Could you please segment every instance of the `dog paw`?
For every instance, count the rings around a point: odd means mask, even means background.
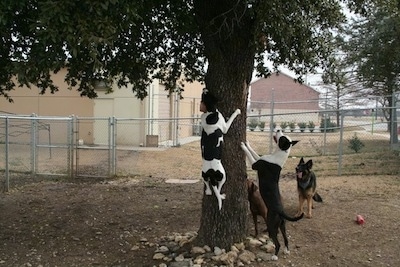
[[[289,255],[290,254],[290,250],[286,247],[285,247],[283,252],[285,253],[283,254]]]
[[[237,115],[241,114],[241,110],[240,109],[236,109],[235,112]]]
[[[212,195],[212,191],[210,189],[206,189],[205,192],[206,195]]]
[[[241,142],[241,148],[244,149],[246,148],[246,144],[243,142]]]
[[[278,256],[274,255],[271,257],[272,262],[273,261],[277,261],[278,260]]]

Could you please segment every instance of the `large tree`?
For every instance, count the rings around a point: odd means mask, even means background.
[[[338,0],[307,0],[293,1],[271,0],[190,0],[186,1],[170,0],[104,0],[100,1],[82,0],[1,0],[0,5],[0,32],[2,43],[0,50],[0,93],[7,97],[10,90],[19,85],[37,85],[44,93],[47,89],[54,93],[58,88],[51,82],[51,73],[67,67],[66,83],[76,86],[83,96],[96,97],[93,85],[97,80],[116,80],[120,87],[132,82],[134,92],[141,98],[145,97],[147,86],[153,78],[158,78],[171,90],[178,88],[176,81],[182,76],[189,80],[204,80],[207,88],[220,99],[219,110],[227,117],[238,107],[243,112],[234,122],[226,137],[222,161],[227,173],[227,181],[223,189],[227,196],[220,212],[214,197],[204,196],[202,204],[202,215],[197,243],[228,248],[235,242],[243,241],[247,228],[247,202],[245,186],[246,166],[244,155],[240,149],[240,142],[246,140],[246,104],[249,86],[254,68],[262,75],[267,75],[272,71],[265,66],[267,60],[272,61],[275,67],[283,65],[301,75],[310,71],[316,66],[322,64],[330,50],[332,31],[343,18]]]
[[[382,97],[383,103],[389,107],[393,107],[397,104],[393,93],[400,91],[400,0],[367,0],[364,4],[359,6],[359,16],[355,16],[352,22],[349,26],[347,34],[350,37],[343,47],[348,56],[347,57],[348,64],[353,67],[359,82],[363,84],[365,88],[370,88],[373,95]],[[396,112],[389,111],[386,115],[390,123],[389,127],[391,130],[391,143],[397,143],[398,141]]]

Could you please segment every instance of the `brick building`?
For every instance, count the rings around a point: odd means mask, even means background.
[[[250,90],[250,95],[248,115],[270,115],[273,109],[273,114],[278,114],[295,113],[315,111],[319,111],[319,92],[307,85],[297,82],[294,78],[282,73],[273,73],[269,78],[261,78],[251,83]],[[301,120],[318,122],[318,112],[312,112],[314,113],[305,114]],[[299,122],[300,118],[284,116],[275,116],[275,122],[279,123],[279,121],[295,121]]]
[[[251,83],[250,96],[250,113],[263,114],[270,113],[271,109],[271,103],[274,102],[274,110],[282,112],[297,112],[315,110],[319,110],[319,93],[311,87],[296,81],[291,77],[283,73],[275,73],[270,76],[271,77],[259,79]]]

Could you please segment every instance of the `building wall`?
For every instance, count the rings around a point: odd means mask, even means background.
[[[14,102],[10,103],[4,98],[0,96],[0,113],[8,113],[22,115],[29,115],[34,113],[40,116],[69,116],[73,114],[81,116],[93,116],[93,100],[86,98],[80,96],[76,89],[69,90],[67,84],[63,81],[66,74],[66,70],[60,70],[58,73],[53,75],[53,80],[56,85],[59,86],[59,91],[53,94],[47,92],[43,95],[38,94],[40,93],[38,88],[34,86],[30,89],[26,87],[18,87],[13,91],[9,92]]]
[[[319,93],[311,87],[297,82],[291,77],[283,73],[275,73],[270,76],[271,77],[259,79],[251,83],[250,92],[250,101],[248,113],[250,115],[268,115],[273,111],[274,114],[282,114],[315,111],[319,110]],[[284,121],[288,122],[292,121],[297,122],[307,122],[312,121],[317,124],[318,120],[318,112],[304,114],[301,118],[290,117],[289,115],[278,115],[274,116],[274,122],[278,124]]]
[[[251,84],[250,95],[250,113],[258,113],[260,109],[270,113],[271,107],[271,103],[274,102],[274,109],[281,110],[303,111],[316,110],[320,109],[318,101],[319,97],[319,92],[308,86],[297,82],[291,77],[283,73],[273,74],[270,77],[257,80]]]
[[[186,84],[185,89],[182,95],[184,98],[179,100],[179,117],[184,118],[189,118],[187,117],[196,118],[200,118],[201,113],[200,110],[200,104],[202,91],[205,86],[199,82],[195,82],[190,84]],[[199,119],[191,119],[189,120],[184,120],[184,124],[180,125],[179,129],[180,133],[180,136],[184,137],[196,135],[199,135]]]
[[[15,102],[10,104],[5,98],[0,97],[0,113],[23,115],[30,115],[34,113],[39,116],[76,116],[80,122],[77,127],[79,138],[85,144],[107,144],[110,138],[108,130],[109,117],[115,117],[118,121],[117,143],[123,145],[131,145],[135,146],[146,145],[146,136],[159,135],[159,140],[172,139],[179,129],[179,137],[185,137],[193,135],[192,125],[181,125],[177,126],[177,122],[169,119],[179,117],[191,117],[200,113],[199,108],[200,99],[203,86],[199,83],[187,83],[181,99],[175,94],[169,96],[169,92],[165,91],[165,87],[156,80],[149,86],[148,96],[143,100],[137,99],[130,86],[119,88],[113,83],[113,93],[107,94],[105,90],[97,89],[98,98],[90,99],[86,97],[81,97],[79,92],[75,89],[69,90],[67,84],[63,81],[67,70],[62,70],[53,76],[54,83],[59,87],[59,91],[54,94],[48,92],[43,95],[39,95],[39,89],[34,86],[30,89],[25,87],[18,87],[9,94]],[[163,121],[144,119],[160,119],[167,119]]]

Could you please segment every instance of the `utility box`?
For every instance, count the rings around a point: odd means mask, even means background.
[[[158,147],[158,140],[159,136],[157,135],[146,135],[146,147]]]

